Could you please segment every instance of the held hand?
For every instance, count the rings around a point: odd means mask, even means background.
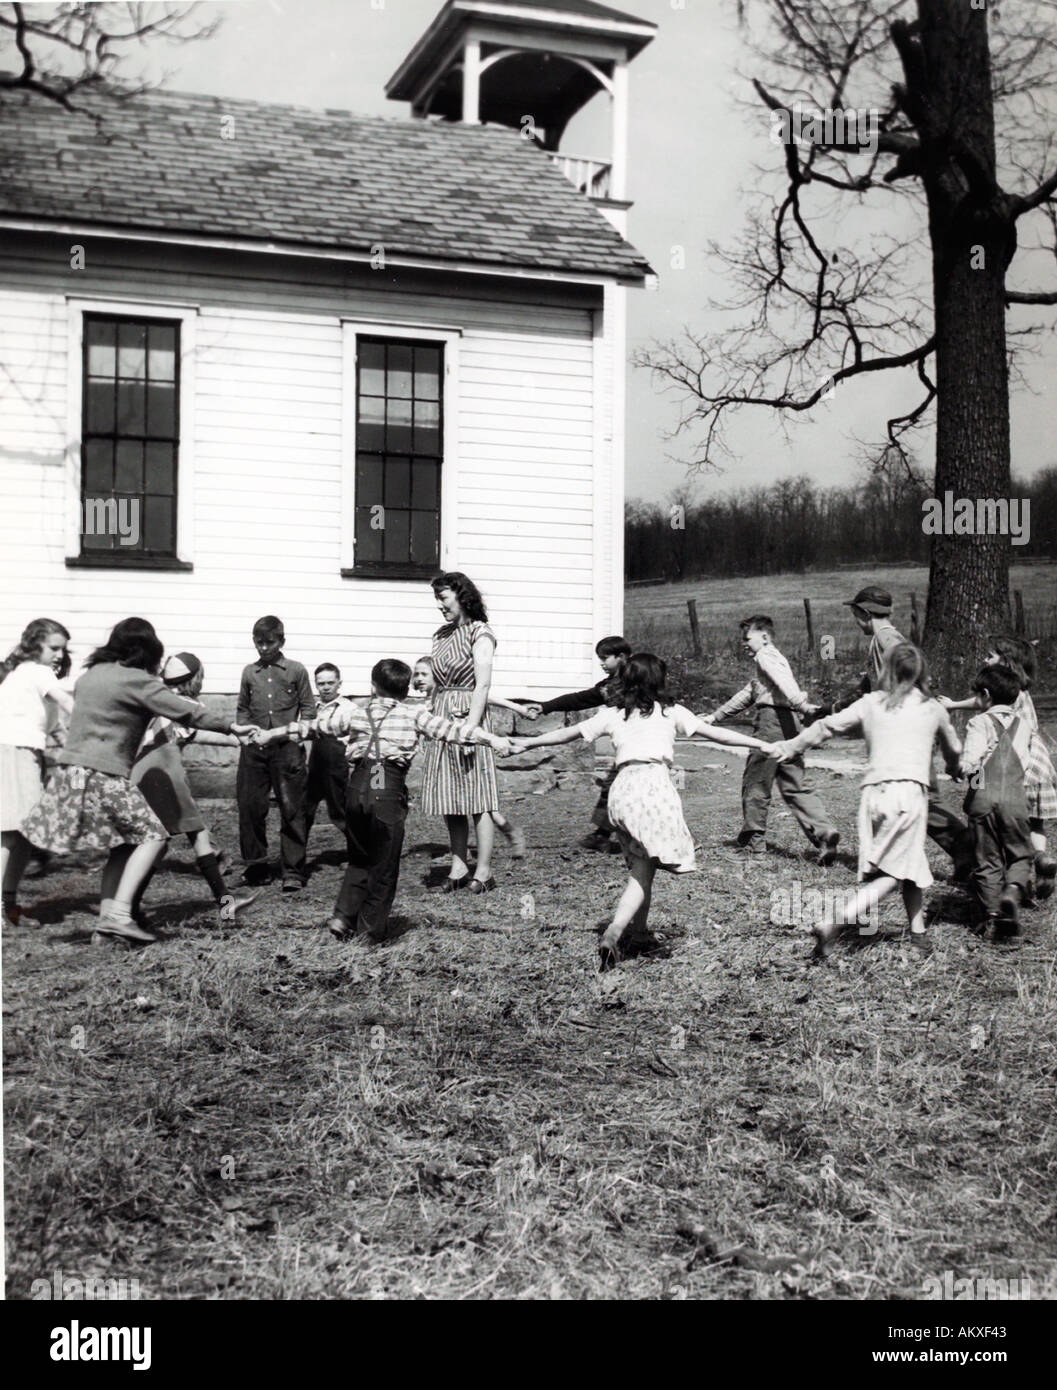
[[[779,763],[784,763],[793,759],[796,755],[791,746],[791,740],[786,740],[782,741],[777,741],[769,745],[767,749],[768,755],[772,757]]]
[[[508,740],[508,756],[516,756],[521,754],[526,751],[527,740],[523,737],[511,736]]]
[[[541,705],[537,702],[532,702],[522,706],[525,717],[534,722],[541,715],[542,711]]]
[[[712,714],[703,714],[698,716],[700,722],[706,725],[711,725],[715,723],[715,716]]]
[[[499,735],[495,735],[492,740],[491,745],[494,753],[501,757],[509,756],[511,751],[511,741],[509,737]]]
[[[949,697],[945,695],[937,695],[936,697],[938,701],[945,710],[949,710],[953,707],[955,702]]]

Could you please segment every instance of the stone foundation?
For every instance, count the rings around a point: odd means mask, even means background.
[[[519,757],[497,760],[497,779],[501,794],[518,795],[565,786],[592,786],[596,772],[597,750],[581,739],[568,744],[532,750]],[[229,745],[200,743],[196,740],[184,746],[183,757],[194,796],[204,799],[234,798],[239,748],[233,743]],[[578,721],[580,716],[549,715],[532,722],[503,709],[492,709],[489,723],[496,732],[526,735],[545,732],[569,721]],[[201,698],[211,712],[234,719],[236,696],[206,695]],[[408,788],[414,792],[421,784],[422,754],[413,761],[408,780]],[[608,741],[595,747],[608,751]]]

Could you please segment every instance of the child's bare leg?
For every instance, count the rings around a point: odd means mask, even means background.
[[[31,856],[32,848],[29,841],[18,831],[4,831],[0,837],[2,841],[2,890],[6,900],[14,901],[22,876]]]
[[[474,816],[477,844],[477,862],[475,877],[482,882],[490,877],[490,863],[494,845],[494,822],[490,813],[483,813]]]
[[[113,901],[129,858],[136,847],[127,843],[112,848],[102,872],[101,889],[102,906]]]
[[[490,813],[495,828],[509,838],[511,831],[510,823],[504,815],[498,811],[494,811]]]
[[[199,858],[214,852],[208,829],[205,828],[188,836],[195,857]]]
[[[844,915],[847,920],[861,923],[871,920],[880,902],[896,888],[899,881],[888,875],[882,875],[859,885],[850,902],[845,905]],[[824,955],[842,923],[838,923],[830,909],[812,930],[817,942],[816,954]]]
[[[168,840],[161,839],[148,841],[135,846],[127,847],[131,852],[127,855],[119,881],[113,896],[115,913],[121,917],[131,917],[132,905],[138,889],[166,850]]]
[[[459,879],[466,876],[468,872],[467,856],[468,852],[469,820],[467,816],[445,815],[445,821],[448,829],[452,858],[448,878]]]
[[[912,934],[923,934],[925,930],[925,923],[923,909],[923,893],[921,888],[911,880],[904,880],[901,885],[903,902]]]
[[[626,929],[635,921],[637,927],[645,928],[655,868],[649,860],[635,855],[629,865],[629,879],[618,903],[612,921],[603,936],[600,946],[602,950],[615,950]]]

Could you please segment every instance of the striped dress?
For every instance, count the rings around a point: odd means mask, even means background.
[[[425,747],[421,811],[431,815],[474,815],[499,810],[493,750],[485,745],[466,746],[430,741]],[[459,719],[468,713],[474,689],[473,644],[483,635],[495,645],[496,637],[487,623],[475,620],[463,625],[447,624],[434,634],[431,657],[435,682],[432,710],[434,714]],[[487,712],[480,727],[488,729]]]

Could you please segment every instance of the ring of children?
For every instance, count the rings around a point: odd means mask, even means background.
[[[335,1343],[335,1302],[716,1301],[726,1344],[787,1376],[792,1352],[830,1378],[882,1361],[1023,1364],[1040,1305],[1057,1299],[1057,477],[1052,442],[1057,152],[1046,117],[1057,88],[1057,0],[344,0],[0,1],[0,567],[6,600],[0,651],[5,1287],[36,1359],[245,1378]]]

